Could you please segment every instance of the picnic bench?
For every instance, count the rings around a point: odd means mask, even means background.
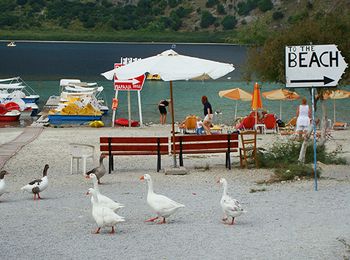
[[[225,167],[231,169],[231,161],[230,154],[233,152],[238,152],[239,141],[238,138],[238,133],[231,133],[229,134],[223,134],[201,135],[191,135],[175,136],[175,153],[179,155],[179,162],[180,166],[183,166],[183,154],[193,154],[216,153],[226,153],[226,162]],[[173,154],[173,142],[170,148]]]
[[[100,149],[101,153],[108,156],[109,160],[109,174],[114,168],[114,157],[117,156],[145,155],[157,155],[157,173],[161,168],[161,156],[169,153],[168,144],[168,137],[100,137]]]

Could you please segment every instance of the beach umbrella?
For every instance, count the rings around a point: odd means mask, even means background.
[[[284,89],[277,89],[272,91],[264,92],[262,93],[263,97],[270,100],[280,100],[280,119],[282,119],[282,101],[285,100],[296,100],[300,98],[300,96],[295,92]]]
[[[217,79],[234,70],[233,64],[224,63],[203,59],[178,54],[174,50],[170,49],[163,52],[157,55],[142,59],[118,68],[102,73],[105,78],[112,80],[115,74],[120,79],[131,79],[146,73],[153,74],[158,74],[162,80],[170,82],[170,89],[172,128],[172,133],[173,139],[175,138],[174,115],[173,85],[173,81],[180,80],[203,79],[208,78],[213,79]],[[175,141],[173,142],[174,167],[176,167]]]
[[[333,99],[334,101],[334,124],[336,121],[336,105],[335,103],[336,99],[341,99],[350,98],[350,91],[342,90],[341,90],[337,89],[339,90],[326,91],[323,96],[323,99]]]
[[[262,100],[261,95],[260,88],[258,83],[255,83],[252,96],[251,108],[254,112],[255,110],[255,124],[257,124],[257,111],[263,107],[262,104]]]
[[[245,91],[239,88],[232,88],[234,89],[223,90],[218,93],[220,97],[224,97],[229,99],[236,100],[235,109],[234,119],[236,120],[237,112],[237,108],[238,100],[245,101],[251,101],[252,99],[252,94]]]

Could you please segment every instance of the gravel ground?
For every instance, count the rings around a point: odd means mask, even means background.
[[[69,142],[89,143],[98,146],[99,136],[108,135],[167,135],[170,126],[158,126],[134,129],[121,128],[117,129],[105,128],[96,130],[84,128],[45,129],[40,136],[8,161],[4,168],[12,174],[5,177],[9,193],[0,196],[0,227],[1,259],[110,259],[294,259],[349,259],[350,253],[345,244],[350,244],[350,222],[349,191],[350,177],[348,166],[324,166],[324,177],[319,182],[319,191],[313,191],[313,181],[303,181],[280,183],[269,185],[257,185],[256,181],[268,178],[271,172],[267,170],[256,169],[244,170],[235,167],[230,171],[224,168],[224,156],[220,155],[203,156],[199,155],[186,157],[184,161],[190,175],[180,176],[171,176],[156,172],[156,158],[148,157],[123,157],[115,161],[116,167],[113,173],[104,177],[100,189],[102,193],[127,206],[118,213],[126,218],[126,222],[119,224],[115,235],[109,235],[105,228],[99,236],[90,233],[97,227],[91,215],[90,199],[85,194],[87,189],[93,185],[80,174],[70,175]],[[169,223],[164,225],[142,222],[148,218],[154,216],[146,202],[147,184],[138,180],[143,173],[149,173],[153,178],[155,191],[186,205],[173,216],[169,218]],[[225,177],[228,182],[230,195],[239,200],[248,212],[237,218],[235,226],[221,224],[222,213],[219,203],[223,189],[215,182],[220,177]],[[49,188],[42,193],[43,200],[33,202],[31,194],[21,192],[19,188],[29,181],[40,176],[45,163],[51,165],[48,174],[50,183]],[[270,144],[276,137],[272,135],[259,136],[259,146]],[[162,160],[163,167],[172,166],[172,157],[165,156]],[[340,143],[349,142],[349,131],[342,131]],[[266,188],[266,191],[250,193],[251,188],[258,189]],[[97,165],[89,162],[88,168]],[[238,158],[234,158],[234,162],[238,163]],[[350,153],[345,149],[345,156]],[[204,169],[209,164],[209,170]],[[337,142],[337,136],[333,142]]]

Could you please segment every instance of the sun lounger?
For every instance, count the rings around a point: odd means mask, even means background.
[[[343,122],[335,122],[333,125],[333,130],[345,130],[347,127],[347,123]]]
[[[190,115],[186,117],[184,121],[180,124],[179,128],[181,133],[187,133],[192,132],[190,133],[195,133],[196,126],[197,120],[197,116],[195,115]]]

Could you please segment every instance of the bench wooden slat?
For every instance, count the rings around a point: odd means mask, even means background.
[[[158,138],[160,143],[168,143],[168,137],[110,137],[111,141],[111,143],[134,143],[138,144],[145,143],[155,143],[155,145],[158,141]],[[108,143],[109,141],[109,137],[100,137],[100,143]]]
[[[182,149],[183,151],[188,150],[204,150],[221,148],[227,150],[228,148],[228,142],[226,141],[227,142],[213,143],[206,143],[208,142],[202,143],[183,143],[182,145]],[[236,142],[232,141],[231,143],[230,141],[230,148],[238,148],[238,142]],[[180,144],[176,144],[175,147],[176,150],[180,150]]]
[[[228,137],[228,135],[230,135],[230,139],[234,140],[238,140],[238,135],[237,133],[234,133],[230,134],[222,134],[204,135],[193,135],[179,136],[175,136],[175,142],[180,142],[181,139],[183,142],[200,141],[214,141],[216,142],[221,140],[223,141],[227,141]],[[173,140],[173,138],[170,139]]]
[[[222,150],[222,149],[220,150],[206,150],[208,151],[202,150],[187,150],[183,151],[183,154],[195,154],[212,153],[224,153],[228,151],[226,150]],[[238,152],[238,149],[231,149],[230,152]]]
[[[118,145],[112,144],[111,147],[110,146],[112,152],[115,151],[158,151],[158,146],[156,145]],[[168,146],[159,146],[159,150],[165,152],[163,151],[168,151]],[[102,151],[109,151],[109,147],[108,145],[106,146],[101,146],[100,149]]]

